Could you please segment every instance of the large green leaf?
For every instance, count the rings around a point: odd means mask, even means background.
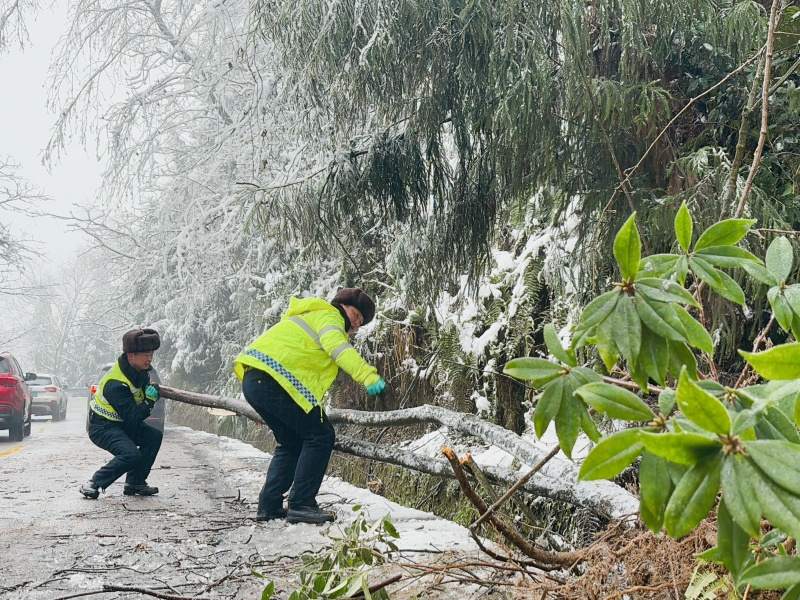
[[[674,310],[673,305],[666,303],[648,301],[637,293],[633,300],[634,305],[643,323],[654,333],[666,339],[683,342],[685,338],[683,327]]]
[[[719,503],[717,518],[717,545],[719,549],[719,557],[726,567],[736,579],[747,564],[752,561],[753,555],[749,549],[750,536],[732,519],[724,500]]]
[[[563,347],[552,323],[549,323],[544,326],[543,332],[544,340],[550,354],[564,363],[572,367],[576,366],[577,362],[574,353],[570,352]]]
[[[800,380],[789,380],[785,381],[775,381],[767,383],[762,386],[766,393],[766,398],[763,402],[763,406],[773,406],[779,409],[787,415],[791,417],[800,394]]]
[[[739,284],[731,277],[726,273],[722,271],[718,271],[718,275],[721,280],[722,284],[721,288],[715,288],[715,292],[716,292],[723,297],[735,303],[743,306],[745,303],[745,296],[743,291]]]
[[[641,260],[639,269],[640,275],[644,274],[654,277],[662,277],[671,274],[675,269],[679,260],[684,257],[674,254],[659,254],[647,256]]]
[[[699,461],[703,461],[720,450],[721,444],[717,439],[701,434],[690,432],[678,432],[656,433],[643,431],[640,435],[640,439],[647,451],[675,463],[692,466]]]
[[[594,344],[602,360],[607,371],[612,372],[614,367],[619,360],[620,356],[620,352],[614,340],[613,325],[613,319],[608,318],[596,328],[594,337],[591,340]]]
[[[731,245],[738,243],[747,233],[752,225],[756,223],[756,219],[726,219],[711,226],[702,233],[695,244],[695,251],[699,251],[705,248],[716,246]]]
[[[638,385],[641,390],[645,390],[648,388],[649,378],[647,373],[640,358],[640,360],[635,363],[629,363],[628,366],[630,371],[631,379]]]
[[[613,311],[622,293],[619,289],[614,289],[599,296],[589,303],[582,312],[580,320],[575,333],[575,337],[579,338],[588,334],[597,326],[603,322]]]
[[[664,527],[673,538],[680,538],[692,531],[707,514],[714,504],[720,483],[720,475],[721,453],[715,455],[696,464],[686,472],[677,485],[671,496],[666,508],[664,518]]]
[[[724,436],[730,432],[731,422],[727,409],[718,399],[702,389],[690,379],[685,368],[681,372],[676,393],[677,402],[680,410],[685,416],[701,428]]]
[[[795,316],[791,306],[779,287],[776,286],[769,289],[767,294],[767,298],[772,309],[774,316],[781,328],[786,331],[790,331]]]
[[[669,341],[670,359],[670,371],[676,378],[684,366],[691,377],[695,379],[698,377],[697,370],[697,364],[695,356],[687,345],[681,342]]]
[[[659,410],[664,416],[668,416],[672,411],[676,402],[676,396],[675,391],[669,388],[665,388],[659,393],[658,402]]]
[[[791,273],[793,264],[793,249],[789,240],[786,237],[782,236],[773,240],[768,247],[766,254],[766,269],[780,282],[785,282]]]
[[[754,487],[762,512],[771,523],[795,538],[800,538],[800,499],[771,481],[762,473],[754,467],[758,474],[754,482]]]
[[[766,268],[753,262],[745,262],[740,265],[752,278],[761,283],[770,286],[778,285],[779,283],[769,272]]]
[[[674,228],[677,241],[684,252],[688,252],[691,245],[693,226],[693,222],[691,214],[684,201],[678,210],[674,220]]]
[[[769,380],[777,380],[796,379],[800,378],[800,342],[782,344],[762,352],[754,353],[738,350],[739,354],[749,363],[758,374]]]
[[[611,318],[611,323],[614,333],[614,340],[617,347],[622,355],[629,363],[633,363],[637,361],[639,355],[641,344],[641,322],[638,315],[631,296],[624,295],[619,301]]]
[[[794,423],[781,409],[776,406],[772,406],[766,408],[759,416],[755,428],[757,434],[759,439],[776,440],[782,440],[798,444],[800,444],[800,436]]]
[[[744,443],[747,453],[764,474],[779,485],[796,495],[800,496],[800,445],[782,440],[757,440]]]
[[[800,284],[794,284],[783,287],[783,294],[795,315],[800,315]]]
[[[613,418],[631,421],[648,421],[654,418],[654,414],[644,401],[631,392],[615,385],[599,382],[582,386],[576,392],[584,401],[598,411],[604,413]]]
[[[564,373],[564,367],[545,359],[530,357],[523,357],[513,359],[506,363],[503,372],[508,375],[517,379],[531,381],[535,387],[540,387]]]
[[[577,406],[582,402],[574,396],[571,386],[565,385],[558,413],[555,419],[556,423],[556,432],[559,442],[561,448],[567,457],[571,458],[571,453],[579,433],[581,424],[580,419],[580,413]]]
[[[727,246],[720,246],[710,247],[696,253],[697,256],[717,267],[732,268],[743,267],[745,263],[752,263],[760,266],[762,263],[760,259],[751,253],[737,246],[725,245]]]
[[[752,409],[742,409],[734,417],[731,429],[731,435],[738,435],[750,430],[756,425],[757,415]]]
[[[602,381],[602,376],[588,367],[575,367],[570,371],[570,376],[575,378],[576,384],[576,388],[586,384],[598,381]]]
[[[675,305],[673,308],[686,333],[686,337],[690,345],[708,354],[713,354],[713,341],[710,335],[703,325],[693,318],[686,309],[681,306]]]
[[[639,437],[640,429],[629,429],[614,434],[603,439],[589,454],[581,465],[579,476],[580,480],[587,480],[608,479],[617,475],[635,460],[641,451],[642,447]]]
[[[615,238],[613,246],[613,253],[618,263],[623,280],[630,280],[634,279],[638,271],[641,258],[641,242],[638,230],[636,224],[636,214],[634,211],[620,229]]]
[[[760,524],[761,512],[754,488],[754,482],[758,476],[747,459],[740,454],[732,454],[724,458],[721,473],[721,485],[722,493],[732,517],[741,528],[754,538],[760,534]]]
[[[682,286],[671,280],[649,277],[637,279],[635,286],[637,291],[643,296],[649,300],[657,302],[672,302],[694,306],[700,306],[692,295]]]
[[[800,556],[779,556],[769,558],[748,568],[743,572],[740,580],[741,584],[748,584],[757,589],[769,589],[782,590],[800,584]]]
[[[696,275],[719,295],[738,304],[743,305],[745,300],[744,293],[739,285],[730,276],[714,267],[708,262],[698,256],[694,256],[689,259],[690,266]]]
[[[583,402],[576,402],[580,422],[580,426],[591,441],[596,443],[600,440],[602,436],[590,414],[586,406]]]
[[[674,273],[677,278],[678,283],[683,286],[685,286],[687,276],[689,269],[688,256],[683,254],[675,264]]]
[[[640,504],[640,512],[643,522],[654,532],[660,531],[663,525],[664,513],[666,506],[674,488],[670,475],[667,460],[647,452],[643,452],[639,470]]]
[[[564,388],[564,378],[560,377],[547,384],[539,398],[534,411],[534,424],[537,437],[541,437],[554,417],[558,414],[562,399]]]
[[[791,587],[781,596],[781,600],[800,600],[800,583]]]
[[[666,375],[669,365],[669,350],[667,342],[659,336],[653,334],[645,327],[642,331],[642,346],[640,352],[639,361],[648,376],[660,385],[664,385]]]

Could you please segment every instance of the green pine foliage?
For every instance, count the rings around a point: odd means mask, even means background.
[[[406,255],[394,277],[410,280],[415,297],[436,296],[466,273],[473,283],[491,264],[488,254],[499,224],[537,195],[544,197],[538,212],[558,222],[576,201],[580,216],[578,249],[584,253],[587,273],[595,273],[609,256],[610,235],[624,219],[620,207],[639,208],[645,224],[664,217],[659,207],[675,207],[675,194],[704,205],[713,216],[726,210],[706,179],[697,179],[686,168],[690,155],[715,142],[722,157],[735,146],[730,123],[737,118],[755,67],[745,71],[721,92],[688,112],[653,149],[646,164],[633,177],[630,201],[618,193],[609,212],[609,200],[619,182],[617,167],[630,168],[680,105],[752,55],[763,42],[766,18],[763,8],[754,1],[690,1],[641,3],[630,0],[602,0],[591,4],[550,0],[533,4],[519,1],[441,0],[382,2],[347,0],[332,5],[322,0],[259,0],[253,3],[254,40],[276,45],[283,68],[296,80],[293,92],[316,121],[322,112],[329,116],[330,147],[337,149],[326,170],[327,178],[315,186],[321,218],[339,229],[347,246],[362,246],[358,233],[377,225],[389,232],[381,248]],[[412,228],[419,241],[413,251],[392,245],[396,229]],[[726,160],[716,160],[711,178],[724,184]]]

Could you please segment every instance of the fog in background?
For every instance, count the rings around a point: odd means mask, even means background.
[[[17,173],[48,199],[30,207],[31,211],[68,217],[78,205],[89,206],[95,201],[102,171],[94,139],[88,139],[85,149],[79,139],[72,138],[68,141],[61,159],[49,169],[42,164],[42,152],[47,143],[55,116],[47,109],[48,69],[51,53],[67,26],[67,8],[65,3],[52,3],[27,19],[30,37],[23,50],[13,44],[0,57],[0,81],[4,82],[4,91],[0,96],[0,155],[20,166]],[[42,298],[63,287],[66,271],[73,268],[75,259],[89,247],[89,240],[83,233],[69,230],[65,220],[49,216],[2,212],[0,216],[15,238],[25,241],[38,254],[27,264],[18,284],[26,288],[39,287],[35,291],[17,296],[0,295],[0,350],[12,351],[27,370],[37,369],[30,327],[32,305],[31,298]]]

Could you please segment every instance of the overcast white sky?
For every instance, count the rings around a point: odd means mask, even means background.
[[[41,158],[54,117],[47,109],[47,71],[52,50],[66,28],[66,3],[54,2],[52,7],[45,8],[35,15],[35,21],[29,17],[30,41],[22,51],[15,47],[0,56],[0,79],[3,83],[0,95],[0,155],[9,156],[22,166],[21,173],[42,192],[54,200],[42,207],[48,212],[67,215],[75,204],[91,204],[99,184],[102,168],[95,157],[95,148],[84,150],[77,141],[69,145],[63,158],[50,172],[42,165]],[[56,219],[12,217],[11,227],[17,237],[36,240],[46,259],[46,266],[55,266],[72,257],[86,241],[80,233],[68,232],[63,222]],[[0,218],[9,219],[6,214],[0,213]]]

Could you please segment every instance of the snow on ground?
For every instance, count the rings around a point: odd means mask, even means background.
[[[479,551],[466,528],[426,512],[406,507],[366,490],[352,485],[336,477],[325,477],[318,498],[320,504],[336,511],[338,521],[333,527],[344,526],[355,519],[357,513],[352,510],[354,506],[360,505],[368,520],[378,520],[388,515],[400,535],[398,546],[402,549],[424,550]],[[225,460],[235,459],[252,465],[251,469],[238,469],[220,473],[228,487],[238,488],[243,496],[255,499],[262,485],[271,455],[239,440],[197,431],[184,427],[170,427],[197,437],[208,445],[216,444],[220,458],[220,469]],[[297,555],[307,550],[310,542],[325,544],[327,539],[327,528],[304,524],[291,525],[281,522],[281,527],[287,529],[279,552],[284,555]]]

